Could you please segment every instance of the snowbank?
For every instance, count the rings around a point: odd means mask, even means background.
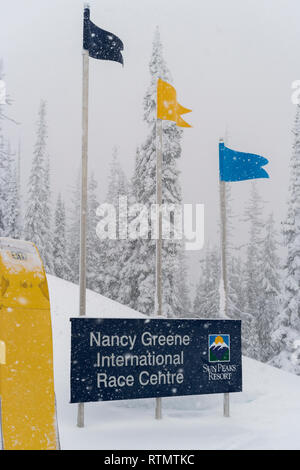
[[[78,316],[78,286],[48,275],[52,314],[54,346],[55,381],[60,437],[62,449],[300,449],[300,377],[282,371],[247,358],[243,358],[244,378],[244,393],[231,394],[231,418],[222,418],[222,395],[170,398],[163,399],[163,421],[154,421],[154,400],[138,400],[123,402],[85,404],[85,429],[76,428],[77,405],[69,404],[70,329],[69,317]],[[140,313],[88,290],[87,297],[87,314],[91,316],[114,317],[143,317]]]

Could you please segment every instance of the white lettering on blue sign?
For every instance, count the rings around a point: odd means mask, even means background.
[[[121,400],[125,399],[205,394],[210,393],[229,393],[242,390],[241,335],[241,321],[227,320],[149,319],[107,319],[77,318],[72,320],[71,377],[71,403],[81,403],[91,401]]]

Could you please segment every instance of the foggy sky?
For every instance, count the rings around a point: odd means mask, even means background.
[[[298,0],[94,0],[90,3],[92,21],[98,26],[119,35],[124,44],[124,68],[117,63],[90,59],[90,105],[89,166],[98,180],[100,197],[104,197],[109,163],[113,145],[119,146],[120,160],[128,176],[132,174],[136,147],[142,142],[147,130],[143,121],[143,97],[150,80],[148,67],[155,27],[159,26],[166,59],[181,105],[193,110],[185,118],[194,128],[184,130],[182,159],[180,163],[184,202],[204,203],[206,212],[206,240],[217,243],[218,207],[218,140],[227,132],[229,146],[234,149],[263,155],[271,161],[266,168],[271,180],[258,180],[258,188],[265,201],[266,212],[274,211],[278,225],[285,214],[292,139],[291,130],[296,109],[291,100],[291,83],[299,78],[300,5]],[[15,148],[21,139],[22,159],[22,186],[26,185],[32,157],[38,108],[41,98],[46,99],[48,106],[48,142],[54,198],[59,190],[67,197],[76,178],[76,172],[80,165],[81,145],[82,13],[84,3],[80,0],[0,0],[0,56],[3,60],[8,93],[14,100],[13,105],[6,108],[4,112],[22,124],[5,123],[5,130]],[[241,216],[251,183],[241,182],[232,184],[236,213]],[[243,238],[243,222],[237,222],[236,229],[237,237]]]

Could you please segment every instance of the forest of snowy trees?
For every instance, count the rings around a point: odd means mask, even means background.
[[[243,320],[243,351],[245,355],[300,374],[300,108],[298,104],[294,128],[294,144],[291,158],[289,194],[286,219],[282,222],[282,231],[277,233],[272,212],[265,219],[257,183],[251,183],[251,192],[243,218],[249,229],[248,242],[242,251],[235,249],[232,234],[238,221],[231,212],[231,183],[227,183],[226,195],[228,209],[227,282],[229,318]],[[117,147],[113,149],[105,201],[98,201],[97,180],[92,173],[88,179],[87,287],[110,298],[148,315],[154,313],[155,269],[155,241],[150,239],[99,240],[96,233],[98,219],[96,210],[100,203],[106,202],[118,206],[119,197],[127,196],[129,203],[155,204],[156,185],[156,144],[156,85],[158,77],[173,83],[163,55],[158,29],[155,34],[149,67],[150,79],[144,98],[144,119],[148,129],[147,137],[136,149],[134,173],[128,181],[120,164]],[[0,126],[0,236],[27,239],[36,244],[43,259],[47,272],[78,284],[79,275],[79,243],[80,179],[78,174],[68,201],[64,201],[62,194],[57,194],[54,205],[50,175],[51,160],[47,150],[47,104],[42,100],[38,113],[31,169],[28,182],[25,207],[21,208],[19,158],[17,151],[13,151]],[[165,240],[163,244],[163,314],[169,317],[191,316],[202,318],[218,318],[220,298],[220,251],[218,247],[207,244],[201,255],[198,281],[194,298],[188,288],[187,267],[183,242],[179,240]],[[163,202],[181,204],[182,200],[178,162],[181,156],[181,142],[182,132],[174,123],[165,121],[163,128]],[[285,259],[279,257],[279,245],[284,246]],[[0,80],[4,71],[0,68]],[[0,106],[0,118],[4,118]]]

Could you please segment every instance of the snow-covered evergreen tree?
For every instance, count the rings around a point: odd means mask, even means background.
[[[17,233],[18,231],[16,238],[22,238],[24,230],[23,217],[22,197],[21,180],[21,149],[20,140],[18,146],[18,151],[16,156],[15,169],[16,192],[16,208],[17,218],[16,222],[17,228]]]
[[[11,184],[11,157],[8,150],[7,145],[5,145],[4,139],[3,135],[0,135],[0,191],[0,236],[8,236],[8,229],[7,225],[8,219],[8,210],[7,212],[8,201],[10,193],[9,189]]]
[[[256,182],[252,182],[251,187],[251,191],[249,204],[246,209],[246,221],[248,221],[250,226],[249,231],[249,241],[247,246],[246,273],[245,285],[246,307],[247,316],[243,323],[243,346],[245,354],[253,358],[259,359],[259,353],[260,349],[259,345],[258,326],[258,314],[263,291],[262,286],[261,274],[262,268],[262,202],[258,191]]]
[[[120,260],[120,275],[123,279],[122,284],[122,288],[119,292],[119,302],[132,308],[137,310],[138,299],[140,295],[139,284],[142,274],[139,255],[140,247],[140,240],[127,238],[126,249],[125,249]],[[135,160],[135,164],[134,173],[129,187],[128,198],[128,205],[134,204],[142,193],[142,182],[139,177],[141,153],[139,148],[137,148]],[[128,215],[128,222],[131,223],[132,217]]]
[[[232,206],[231,182],[227,182],[225,185],[226,211],[226,254],[227,292],[227,317],[239,320],[242,314],[241,308],[242,309],[240,293],[241,281],[238,277],[241,273],[239,260],[235,256],[235,252],[233,244],[234,222],[234,216]]]
[[[45,193],[46,197],[44,207],[44,215],[46,226],[45,248],[44,259],[45,264],[45,268],[49,273],[53,273],[53,237],[52,214],[51,189],[50,161],[49,155],[46,152],[45,171]]]
[[[66,221],[65,206],[60,193],[59,193],[56,206],[55,215],[55,226],[53,244],[53,271],[54,275],[63,279],[69,280],[71,276],[70,268],[68,264],[67,251],[66,228]]]
[[[53,272],[53,247],[52,242],[51,219],[50,188],[50,179],[49,158],[46,148],[47,133],[46,114],[46,105],[45,101],[41,101],[39,112],[37,127],[37,136],[29,181],[28,184],[28,191],[27,206],[25,218],[25,232],[24,234],[26,239],[35,243],[43,260],[45,268],[47,272]]]
[[[79,264],[80,242],[80,174],[78,171],[77,175],[75,185],[71,192],[70,215],[67,219],[67,243],[68,263],[70,267],[71,271],[71,278],[70,280],[74,283],[79,283]]]
[[[101,243],[96,234],[96,228],[98,221],[96,211],[99,204],[97,196],[97,184],[93,172],[88,181],[88,201],[87,224],[86,257],[87,287],[102,294],[104,293],[104,286],[105,256],[106,254]]]
[[[101,250],[105,253],[104,262],[104,279],[103,294],[112,299],[122,303],[126,302],[127,295],[128,283],[130,276],[128,272],[125,273],[125,267],[128,261],[128,250],[130,250],[130,244],[129,239],[120,239],[120,229],[122,229],[119,223],[120,218],[119,205],[120,197],[128,197],[129,193],[129,186],[124,172],[120,164],[118,157],[118,150],[114,147],[108,181],[108,189],[105,202],[114,205],[116,216],[116,239],[107,239],[101,241]],[[121,217],[121,223],[123,226],[123,218]]]
[[[5,143],[2,129],[1,124],[3,117],[3,105],[0,104],[0,236],[5,236],[5,220],[4,220],[6,212],[6,204],[7,196],[6,192],[7,184],[7,152],[5,147]],[[3,63],[0,59],[0,80],[2,80],[4,75],[3,68]]]
[[[263,362],[269,361],[273,355],[272,338],[272,334],[274,330],[274,324],[279,308],[278,302],[280,293],[280,261],[277,253],[278,245],[273,214],[270,214],[265,226],[265,236],[263,241],[261,253],[262,259],[260,277],[261,282],[262,294],[260,299],[257,320],[257,326],[259,350],[259,360]]]
[[[178,308],[178,317],[189,317],[192,312],[192,304],[190,296],[190,291],[188,283],[188,271],[187,262],[184,250],[183,249],[178,253],[179,259],[178,268],[175,279],[175,289],[180,300],[180,304]]]
[[[117,147],[113,147],[112,157],[108,179],[108,189],[106,198],[106,202],[113,204],[117,209],[119,202],[119,196],[127,196],[128,192],[128,184],[126,176],[121,166],[118,156],[119,152]]]
[[[138,151],[137,156],[133,182],[133,193],[136,202],[149,206],[156,203],[156,104],[157,82],[158,78],[171,82],[171,77],[162,54],[162,46],[158,29],[156,30],[151,59],[149,64],[151,80],[144,99],[144,119],[148,126],[149,132],[145,141]],[[134,308],[146,314],[153,315],[155,308],[154,304],[155,294],[155,240],[139,239],[134,245],[131,260],[131,269],[135,274],[133,290],[138,289],[135,293],[136,299]],[[181,155],[181,148],[180,143],[182,132],[173,122],[163,121],[163,160],[162,171],[163,203],[181,204],[181,190],[179,182],[179,172],[177,166],[177,161]],[[179,269],[180,255],[182,244],[180,240],[163,240],[163,269],[163,314],[169,316],[177,316],[182,307],[178,292],[175,288],[177,274]]]
[[[220,294],[219,290],[220,282],[220,257],[219,250],[215,247],[211,248],[207,247],[205,251],[205,256],[200,263],[200,278],[196,289],[196,293],[193,306],[194,314],[200,318],[220,318]]]
[[[246,271],[247,267],[245,267],[240,256],[234,256],[231,251],[231,255],[227,259],[228,293],[228,314],[229,318],[242,320],[244,322],[249,318],[246,312],[246,299],[245,295],[246,287]]]
[[[21,233],[20,214],[20,194],[19,181],[15,155],[11,150],[10,142],[6,142],[1,127],[1,122],[5,119],[7,119],[3,113],[3,104],[0,104],[0,236],[3,236],[15,238],[20,238]],[[0,59],[0,80],[4,79],[3,63]],[[10,102],[6,96],[5,101],[8,105]]]
[[[293,151],[290,166],[290,178],[288,208],[287,218],[283,226],[283,230],[287,251],[284,273],[283,284],[283,289],[280,315],[277,317],[276,328],[273,338],[277,353],[273,359],[272,364],[300,375],[300,105],[298,105],[296,115],[294,127],[294,138]]]
[[[4,216],[4,226],[3,235],[8,237],[15,238],[20,238],[21,233],[20,220],[20,200],[17,169],[15,154],[11,152],[11,148],[9,142],[6,151],[6,159],[5,157],[6,166],[5,170],[6,176],[6,183],[4,187],[5,195],[5,203],[6,208]]]

